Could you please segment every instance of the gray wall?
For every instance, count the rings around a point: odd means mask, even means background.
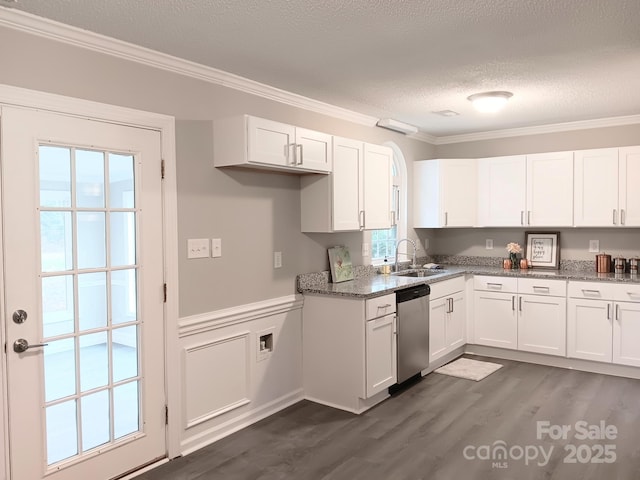
[[[436,158],[477,158],[495,156],[611,147],[640,145],[640,125],[623,126],[496,139],[436,146]],[[429,237],[431,245],[429,253],[506,257],[506,244],[510,242],[524,242],[524,228],[484,228],[482,229],[459,229],[419,230],[418,234],[422,241]],[[640,256],[640,229],[587,228],[563,228],[554,230],[561,232],[561,257],[568,260],[592,260],[595,254],[588,252],[589,240],[600,240],[600,250],[615,255],[619,254],[625,257]],[[485,240],[490,238],[494,240],[494,250],[485,250]]]
[[[295,176],[213,168],[213,120],[225,116],[246,113],[308,128],[379,144],[389,141],[397,143],[407,160],[409,177],[412,163],[415,159],[434,158],[435,147],[380,128],[359,125],[303,110],[220,86],[24,33],[0,27],[0,83],[176,116],[180,306],[180,315],[185,316],[292,294],[296,274],[328,269],[326,247],[342,244],[350,246],[356,264],[361,262],[362,233],[339,234],[304,234],[300,232],[299,178]],[[222,238],[222,259],[186,260],[186,238]],[[282,251],[283,269],[273,270],[273,251]]]

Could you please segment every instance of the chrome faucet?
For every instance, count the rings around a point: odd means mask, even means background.
[[[417,247],[414,241],[408,238],[404,238],[404,239],[399,240],[396,245],[395,259],[394,268],[397,273],[398,269],[398,248],[400,244],[404,241],[411,243],[413,247],[413,250],[412,263],[409,268],[417,268],[416,259],[416,255]]]

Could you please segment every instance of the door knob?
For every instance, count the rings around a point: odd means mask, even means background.
[[[15,324],[21,324],[26,321],[28,316],[27,312],[21,309],[17,309],[19,310],[14,311],[12,315],[12,318]]]
[[[13,347],[14,352],[18,353],[22,353],[26,351],[31,348],[42,347],[49,345],[47,343],[30,345],[26,339],[21,338],[19,339],[18,339],[14,342]]]

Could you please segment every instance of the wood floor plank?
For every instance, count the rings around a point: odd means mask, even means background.
[[[456,479],[503,480],[553,479],[563,480],[640,479],[640,381],[498,359],[467,356],[502,364],[502,368],[480,382],[471,381],[433,373],[360,416],[304,401],[190,455],[172,461],[138,477],[142,480],[271,480],[291,479],[318,480],[452,480]],[[602,421],[618,428],[618,434],[615,440],[575,439],[575,425],[579,420],[595,426]],[[569,444],[581,448],[583,453],[593,457],[596,449],[605,444],[613,445],[616,458],[614,463],[593,463],[583,460],[567,464]],[[514,455],[503,462],[480,458],[480,447],[494,448],[498,445],[535,452],[538,456],[527,461]],[[570,425],[570,431],[566,439],[537,438],[538,421],[555,425]],[[541,448],[551,454],[543,464]]]

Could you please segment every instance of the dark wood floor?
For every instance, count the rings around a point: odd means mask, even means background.
[[[433,373],[406,390],[359,416],[304,401],[199,451],[139,476],[138,480],[244,480],[248,479],[353,480],[449,480],[492,479],[625,480],[640,479],[640,381],[510,361],[470,357],[504,364],[503,368],[480,382],[465,380]],[[598,425],[602,421],[619,429],[615,440],[580,440],[575,438],[575,425],[579,420]],[[572,426],[566,440],[537,439],[537,421]],[[475,453],[482,456],[482,446],[495,447],[502,440],[509,450],[507,459],[465,459]],[[605,446],[617,456],[613,463],[593,463],[606,458],[600,448]],[[518,447],[540,455],[526,465]],[[548,464],[542,465],[541,447],[547,452],[553,447]],[[572,449],[573,444],[577,449],[576,463],[567,463]]]

